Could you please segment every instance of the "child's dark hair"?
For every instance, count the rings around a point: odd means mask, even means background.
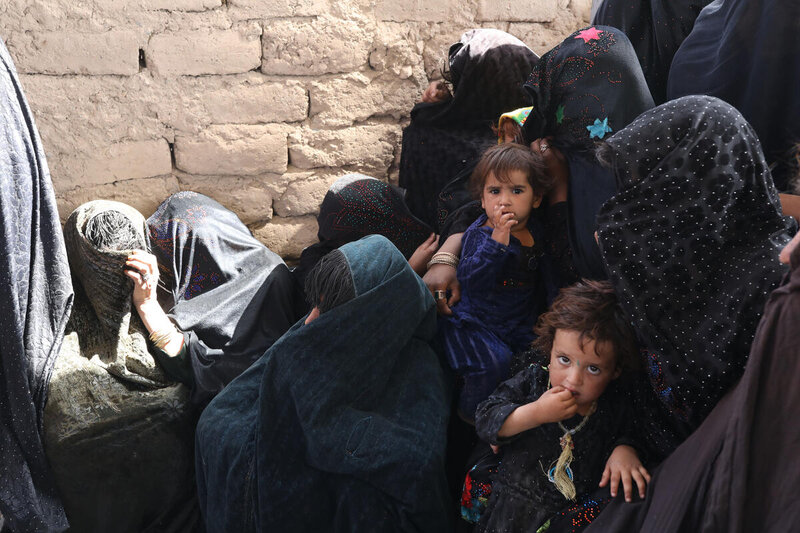
[[[610,345],[611,351],[616,357],[616,366],[624,374],[639,368],[638,346],[635,335],[620,306],[612,285],[608,281],[583,280],[561,290],[548,311],[540,316],[534,330],[538,337],[533,343],[533,348],[545,358],[549,358],[555,335],[557,329],[579,331],[581,346],[587,339],[595,341],[595,351],[602,345]]]
[[[319,307],[320,313],[323,313],[354,298],[355,292],[351,270],[346,258],[340,250],[335,249],[322,257],[306,276],[304,287],[307,301],[310,307]]]
[[[544,195],[552,188],[554,181],[552,177],[546,174],[544,161],[541,155],[531,150],[525,146],[513,143],[506,143],[493,146],[484,152],[470,178],[469,185],[470,192],[476,199],[480,199],[488,174],[493,173],[497,180],[503,182],[508,182],[510,173],[516,170],[525,173],[529,184],[536,195]]]

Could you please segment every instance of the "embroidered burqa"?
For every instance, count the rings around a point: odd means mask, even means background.
[[[610,27],[596,26],[576,31],[542,57],[533,70],[525,87],[529,94],[533,110],[522,128],[526,142],[545,137],[567,157],[570,172],[568,229],[573,261],[580,276],[595,279],[605,278],[602,262],[594,237],[596,215],[601,205],[617,191],[613,175],[594,161],[593,149],[596,142],[623,128],[644,111],[653,107],[653,101],[630,41],[620,31]]]
[[[437,198],[444,186],[457,175],[465,170],[469,172],[480,154],[497,140],[492,128],[502,113],[528,105],[522,86],[539,57],[520,40],[505,32],[494,29],[473,29],[464,33],[459,42],[450,46],[448,62],[453,89],[453,97],[447,101],[435,103],[419,103],[411,110],[411,124],[403,130],[402,148],[399,172],[399,185],[408,191],[407,203],[411,211],[425,223],[434,227],[445,218],[446,214],[437,214]]]
[[[325,254],[345,244],[372,234],[378,234],[387,237],[401,252],[407,259],[431,235],[432,229],[413,215],[406,205],[403,191],[392,185],[362,174],[355,173],[345,175],[332,184],[322,201],[317,219],[319,242],[304,249],[299,264],[293,271],[302,288],[307,274]]]
[[[632,42],[654,100],[658,105],[666,101],[667,81],[672,59],[682,42],[691,31],[700,12],[711,0],[605,0],[600,3],[592,17],[592,23],[614,27],[623,31]]]
[[[43,148],[14,66],[4,44],[0,41],[0,247],[0,326],[2,330],[0,337],[0,513],[4,517],[6,527],[16,532],[65,530],[68,525],[43,448],[42,425],[49,381],[72,304],[73,292],[57,207]]]
[[[758,135],[768,164],[773,165],[773,178],[779,190],[786,190],[789,179],[797,169],[793,149],[800,140],[800,20],[800,2],[781,0],[716,0],[703,9],[696,21],[693,29],[675,54],[669,75],[667,97],[671,99],[693,94],[705,94],[719,97],[737,108],[752,126]]]
[[[306,305],[301,290],[280,257],[254,238],[248,229],[235,214],[210,198],[193,192],[180,192],[169,197],[148,220],[152,251],[156,255],[163,281],[170,294],[160,301],[180,330],[184,332],[186,351],[191,367],[192,400],[203,406],[228,383],[253,363],[305,312]]]
[[[643,399],[637,402],[644,439],[657,461],[667,455],[697,427],[742,374],[757,325],[769,294],[778,284],[784,271],[777,256],[796,226],[791,218],[782,216],[777,194],[755,133],[738,111],[719,99],[702,95],[678,99],[643,114],[628,127],[608,139],[599,156],[613,164],[621,191],[604,205],[598,217],[598,236],[606,266],[621,303],[646,350],[646,366],[651,387],[642,391]]]
[[[692,531],[731,533],[796,531],[800,525],[800,508],[795,504],[800,486],[800,464],[797,457],[797,445],[800,440],[800,425],[794,423],[800,403],[800,389],[796,385],[800,369],[800,246],[791,256],[791,272],[770,296],[759,324],[742,379],[717,405],[702,424],[661,466],[648,487],[646,501],[629,504],[616,501],[596,520],[596,532],[633,531],[666,533]]]
[[[428,290],[394,246],[382,236],[370,236],[340,248],[350,265],[356,298],[326,312],[307,325],[299,322],[252,366],[209,404],[197,425],[196,454],[199,497],[208,531],[329,531],[356,532],[423,531],[450,531],[452,509],[445,481],[444,459],[449,397],[441,365],[430,345],[436,330],[435,304]]]

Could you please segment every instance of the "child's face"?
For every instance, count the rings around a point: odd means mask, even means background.
[[[549,371],[551,386],[559,385],[572,392],[578,406],[578,412],[585,415],[589,410],[593,402],[601,396],[609,382],[619,376],[620,370],[616,368],[616,359],[607,342],[601,345],[601,357],[595,351],[596,344],[594,340],[584,338],[583,347],[580,342],[580,332],[572,330],[558,329],[555,334],[550,357]]]
[[[509,181],[500,182],[491,171],[485,181],[481,197],[481,205],[491,220],[509,212],[513,213],[514,219],[517,223],[513,231],[524,228],[532,210],[541,203],[542,197],[536,194],[528,182],[526,174],[520,170],[514,170],[508,173]]]

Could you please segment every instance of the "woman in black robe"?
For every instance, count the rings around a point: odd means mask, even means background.
[[[734,108],[714,97],[696,96],[677,99],[643,114],[625,129],[608,139],[598,156],[612,165],[621,191],[604,205],[598,217],[598,239],[610,278],[645,350],[643,355],[650,387],[644,388],[637,403],[640,430],[654,460],[659,462],[695,430],[742,374],[757,325],[769,294],[778,284],[785,270],[777,258],[796,226],[791,218],[782,216],[779,199],[754,130]]]
[[[0,323],[2,330],[0,337],[0,512],[8,529],[17,532],[64,531],[68,524],[43,447],[43,415],[49,383],[73,300],[73,293],[65,248],[53,190],[43,148],[13,63],[4,45],[0,40],[0,186]]]
[[[408,191],[407,202],[411,212],[431,227],[437,227],[445,217],[437,213],[437,198],[444,185],[465,169],[469,172],[482,152],[497,140],[492,128],[501,114],[507,111],[528,105],[522,85],[539,57],[520,40],[505,32],[494,29],[473,29],[464,33],[459,42],[452,45],[449,50],[448,69],[453,91],[452,97],[439,102],[424,102],[416,105],[411,112],[411,123],[403,130],[401,158],[399,172],[399,185]]]
[[[313,531],[368,532],[413,531],[448,532],[452,526],[444,474],[445,429],[448,415],[449,393],[440,361],[431,346],[436,330],[436,314],[432,297],[399,251],[385,237],[374,235],[345,245],[325,258],[336,270],[309,274],[313,309],[303,322],[299,322],[209,404],[197,425],[196,460],[200,505],[209,531]],[[329,309],[335,297],[339,305]]]
[[[645,500],[632,504],[614,501],[595,522],[593,530],[605,532],[616,531],[633,531],[667,533],[699,530],[728,533],[796,531],[800,525],[800,508],[795,504],[800,486],[800,462],[797,457],[797,444],[800,440],[800,426],[795,423],[800,403],[800,390],[796,385],[800,369],[800,245],[800,234],[781,252],[781,262],[790,263],[790,271],[769,297],[752,345],[742,378],[730,392],[723,397],[696,431],[663,462],[651,481]]]

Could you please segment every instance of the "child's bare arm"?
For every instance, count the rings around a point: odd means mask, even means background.
[[[622,482],[626,502],[632,501],[633,483],[637,485],[640,498],[645,498],[646,488],[651,479],[649,473],[642,464],[635,449],[627,445],[619,445],[614,450],[607,461],[599,486],[604,487],[610,483],[611,496],[616,497],[620,481]]]
[[[556,386],[548,390],[533,402],[521,406],[516,409],[508,416],[498,432],[498,437],[507,438],[544,424],[560,421],[574,416],[577,411],[577,404],[571,392],[560,386]]]

